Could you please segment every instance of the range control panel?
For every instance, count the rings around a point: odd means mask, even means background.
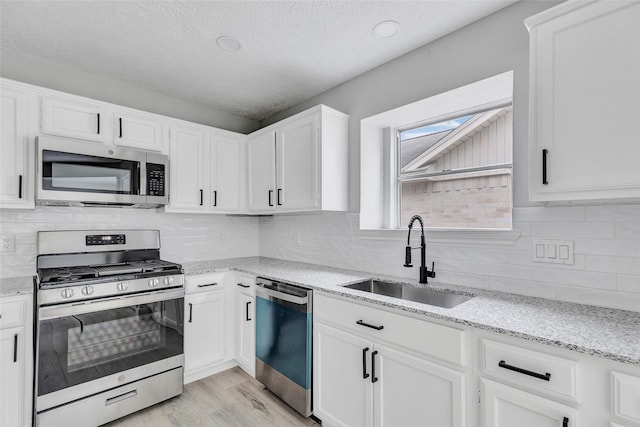
[[[126,244],[126,234],[110,234],[108,235],[86,235],[86,245],[89,246],[112,245],[122,245]]]

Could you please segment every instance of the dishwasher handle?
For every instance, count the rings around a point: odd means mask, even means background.
[[[270,289],[260,286],[256,287],[256,296],[266,296],[275,298],[292,303],[298,305],[307,305],[309,300],[308,297],[301,297],[278,291]]]

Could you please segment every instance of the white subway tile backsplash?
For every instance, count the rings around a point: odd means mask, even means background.
[[[599,222],[617,221],[624,222],[637,222],[640,217],[640,204],[630,204],[626,205],[613,205],[591,206],[585,206],[585,217],[586,221]]]
[[[632,276],[618,275],[618,280],[617,289],[624,292],[640,293],[640,275],[636,276]]]
[[[554,238],[573,239],[582,237],[587,238],[615,238],[615,228],[613,223],[601,222],[547,222],[533,223],[532,228],[532,232],[534,236],[542,238]]]
[[[602,256],[588,255],[586,258],[586,267],[588,271],[606,272],[629,275],[640,275],[640,260],[635,257],[609,256]]]
[[[640,294],[629,293],[617,291],[610,291],[575,287],[563,286],[558,288],[557,293],[557,300],[567,301],[590,305],[612,307],[624,310],[638,311],[640,306]]]
[[[514,222],[566,222],[564,221],[575,222],[584,221],[585,219],[584,207],[523,207],[519,208],[514,208],[512,216]]]
[[[544,298],[555,299],[557,294],[557,287],[549,284],[528,280],[521,280],[495,277],[489,278],[489,289],[502,292],[512,293],[529,296]]]
[[[616,223],[616,237],[619,239],[631,239],[640,240],[640,219],[635,222],[628,222]]]
[[[615,274],[602,273],[598,273],[591,271],[579,271],[563,268],[562,266],[550,267],[543,267],[533,266],[533,280],[540,282],[544,282],[559,285],[559,286],[566,285],[609,290],[615,290],[617,285],[617,278]]]

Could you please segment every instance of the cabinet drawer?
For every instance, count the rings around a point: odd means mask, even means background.
[[[386,311],[314,293],[314,318],[326,321],[374,340],[383,340],[390,343],[400,345],[412,350],[461,366],[464,364],[464,330],[449,327]]]
[[[26,303],[23,301],[18,301],[6,302],[0,301],[0,328],[5,328],[17,326],[22,325],[24,322]]]
[[[224,287],[225,272],[218,272],[216,273],[211,273],[192,275],[186,277],[186,293],[192,293],[205,291],[222,290]]]
[[[640,378],[638,377],[616,372],[612,372],[611,376],[612,378],[613,406],[612,404],[613,415],[632,422],[640,423]]]
[[[578,363],[575,361],[490,340],[482,339],[482,368],[483,372],[502,379],[522,387],[546,393],[577,402]]]
[[[244,274],[240,273],[242,274],[238,274],[236,283],[235,284],[238,289],[239,289],[240,293],[249,296],[255,296],[255,285],[256,277],[254,276]]]

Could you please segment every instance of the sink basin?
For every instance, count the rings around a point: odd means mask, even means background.
[[[444,308],[452,308],[474,297],[450,292],[418,287],[407,284],[394,283],[376,280],[369,280],[343,286],[346,288],[412,301]]]

